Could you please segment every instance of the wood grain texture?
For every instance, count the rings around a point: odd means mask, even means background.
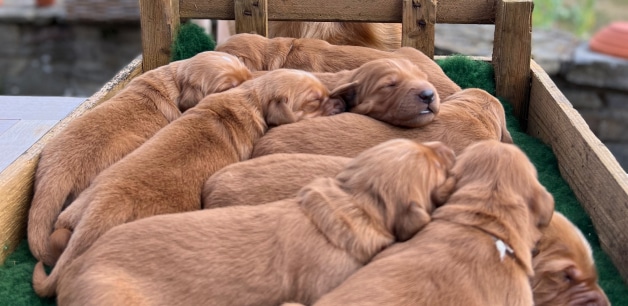
[[[15,248],[20,241],[24,238],[26,226],[27,215],[31,200],[32,194],[33,178],[40,152],[48,140],[57,134],[74,119],[114,95],[127,84],[134,77],[140,74],[142,70],[142,59],[138,57],[125,67],[96,93],[82,103],[67,116],[45,134],[23,154],[16,159],[13,163],[0,172],[0,210],[0,264],[4,263],[5,259]]]
[[[579,201],[592,220],[604,251],[608,254],[626,282],[628,283],[628,227],[628,176],[611,153],[593,133],[578,112],[572,106],[541,67],[533,61],[531,65],[532,75],[528,129],[529,134],[542,140],[551,146],[558,160],[561,174],[571,187]]]
[[[268,16],[270,20],[317,21],[351,21],[382,22],[386,23],[393,22],[400,23],[402,19],[402,6],[400,1],[394,0],[370,0],[366,2],[362,0],[320,0],[316,1],[306,0],[292,0],[288,1],[276,0],[269,0],[268,5]],[[495,0],[439,0],[436,22],[441,23],[466,24],[492,24],[495,19]],[[235,19],[234,10],[234,0],[214,0],[210,1],[188,0],[180,0],[180,17],[185,18],[202,18],[231,20]]]
[[[495,71],[496,87],[497,95],[506,99],[512,103],[515,115],[519,120],[524,130],[526,129],[530,81],[531,37],[532,25],[531,21],[533,5],[532,0],[497,0],[494,41],[492,60]]]
[[[143,71],[148,71],[166,64],[170,62],[171,50],[171,46],[174,41],[180,23],[179,8],[179,0],[139,0],[141,19],[142,52],[144,60],[143,65]]]
[[[436,22],[437,9],[436,4],[436,0],[403,0],[402,27],[402,40],[401,45],[416,48],[431,58],[434,58],[434,49],[435,31],[434,26]]]
[[[268,37],[268,29],[267,0],[235,0],[234,8],[235,18],[236,33],[248,33],[257,34]]]

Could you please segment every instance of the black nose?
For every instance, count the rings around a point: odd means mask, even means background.
[[[434,99],[434,93],[433,91],[428,89],[429,90],[424,90],[419,93],[418,95],[421,101],[427,104],[430,104]]]

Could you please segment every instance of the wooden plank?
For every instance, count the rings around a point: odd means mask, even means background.
[[[628,217],[628,176],[611,153],[593,133],[578,112],[572,106],[541,67],[533,61],[531,65],[532,75],[528,129],[529,134],[539,138],[551,146],[558,160],[562,177],[569,183],[579,201],[592,220],[604,251],[608,254],[626,282],[628,283]]]
[[[497,95],[506,99],[513,105],[514,113],[519,120],[525,131],[526,125],[529,96],[530,78],[531,34],[532,26],[531,22],[533,5],[532,0],[497,0],[495,29],[492,61],[495,69],[496,89]]]
[[[435,33],[434,26],[436,22],[436,0],[403,0],[402,40],[401,45],[406,46],[413,47],[421,51],[432,59],[434,56],[434,45]]]
[[[234,8],[235,18],[236,33],[250,33],[257,34],[268,37],[268,29],[267,0],[235,0]]]
[[[22,155],[6,168],[0,172],[0,205],[0,264],[4,263],[6,258],[24,237],[25,233],[28,208],[29,208],[32,194],[33,176],[40,152],[48,140],[56,135],[72,120],[114,95],[127,84],[134,77],[140,74],[142,70],[142,59],[138,57],[124,68],[96,93],[82,103],[44,135]]]
[[[305,0],[292,0],[288,1],[270,0],[268,4],[268,20],[319,21],[356,21],[389,23],[393,22],[400,23],[402,19],[402,7],[398,0],[369,0],[366,5],[363,0],[321,0],[317,1]],[[495,19],[495,0],[439,0],[436,22],[441,23],[466,24],[492,24]],[[213,19],[234,20],[234,0],[215,0],[209,1],[187,0],[180,0],[180,18]]]
[[[171,46],[176,36],[180,22],[179,11],[179,0],[139,0],[139,4],[141,17],[142,52],[144,60],[143,65],[143,71],[147,71],[169,63],[171,54]]]
[[[86,98],[70,97],[48,97],[26,96],[0,96],[0,119],[42,120],[60,120],[66,116]]]
[[[33,144],[39,139],[59,121],[57,120],[20,120],[20,121],[0,136],[0,158],[0,169],[4,169],[14,161]]]

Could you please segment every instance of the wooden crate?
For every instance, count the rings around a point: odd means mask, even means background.
[[[628,177],[611,153],[591,131],[586,123],[539,65],[530,60],[531,42],[531,19],[533,4],[531,0],[439,0],[437,5],[435,0],[290,0],[139,0],[141,13],[143,57],[133,61],[113,79],[56,126],[0,175],[0,239],[4,247],[0,253],[1,263],[24,236],[27,211],[31,200],[33,176],[39,153],[46,142],[73,119],[110,97],[122,88],[134,77],[143,72],[168,63],[170,56],[170,47],[182,18],[203,18],[236,20],[237,32],[255,32],[266,36],[268,20],[388,22],[403,23],[402,45],[416,47],[431,56],[434,51],[434,24],[439,23],[468,24],[495,24],[494,47],[491,62],[495,69],[498,96],[506,98],[513,104],[515,114],[526,127],[529,134],[542,140],[552,148],[558,160],[560,171],[593,221],[603,249],[608,253],[625,280],[628,281],[628,255],[628,221]]]

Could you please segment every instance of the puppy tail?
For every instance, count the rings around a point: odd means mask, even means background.
[[[36,182],[35,190],[28,218],[27,235],[29,247],[35,258],[44,262],[50,265],[53,263],[49,257],[49,249],[48,239],[54,228],[54,224],[60,213],[74,186],[71,179],[65,178],[60,178],[52,173],[48,173],[45,179]]]
[[[45,271],[43,262],[39,261],[34,268],[32,281],[34,290],[38,296],[43,297],[51,297],[55,295],[56,291],[58,277],[57,276],[56,270],[52,272],[50,276],[47,276]]]

